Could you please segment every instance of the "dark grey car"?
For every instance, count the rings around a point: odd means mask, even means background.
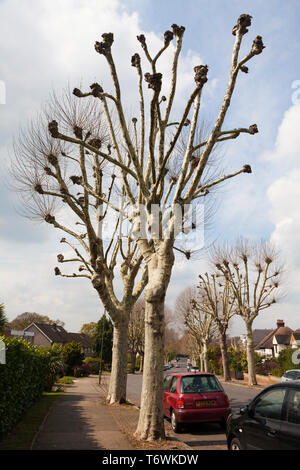
[[[242,407],[239,412],[231,414],[228,418],[226,432],[228,449],[233,450],[300,450],[300,383],[296,382],[286,382],[273,385],[265,389],[252,400],[249,405]]]

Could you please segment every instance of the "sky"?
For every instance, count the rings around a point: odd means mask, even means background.
[[[107,69],[93,48],[95,40],[100,40],[103,32],[114,32],[114,53],[125,96],[126,108],[130,112],[136,99],[135,76],[129,61],[133,53],[141,51],[135,35],[145,33],[151,50],[157,50],[165,32],[174,22],[186,28],[180,67],[179,89],[176,109],[181,110],[193,82],[193,67],[202,63],[209,66],[209,80],[204,91],[202,111],[204,121],[213,122],[223,97],[229,70],[233,42],[232,29],[241,12],[252,15],[252,25],[244,40],[242,52],[247,53],[255,36],[262,35],[266,49],[249,63],[249,73],[240,75],[224,128],[247,127],[256,122],[260,132],[254,136],[244,135],[222,146],[222,165],[228,170],[237,170],[246,163],[252,165],[252,175],[243,174],[222,187],[216,196],[216,211],[205,236],[206,246],[213,240],[234,240],[241,235],[254,240],[267,239],[277,244],[285,261],[285,296],[279,303],[264,311],[254,322],[254,328],[274,328],[278,317],[293,329],[300,328],[300,213],[299,209],[300,183],[300,60],[299,55],[300,35],[297,20],[300,14],[299,1],[255,0],[163,0],[47,0],[0,0],[0,52],[1,58],[0,79],[0,302],[4,302],[9,320],[28,310],[63,320],[68,331],[79,331],[82,324],[98,320],[104,309],[88,280],[72,280],[55,277],[53,273],[61,235],[46,224],[39,224],[20,216],[20,204],[11,187],[8,170],[13,153],[13,140],[22,126],[37,114],[53,89],[60,90],[68,83],[72,86],[102,82],[107,89],[111,86]],[[166,300],[167,305],[172,308],[181,290],[196,283],[198,274],[208,268],[205,259],[200,256],[190,261],[177,258]],[[235,317],[230,328],[230,335],[244,334],[243,322]],[[158,63],[165,77],[168,73],[168,56]]]

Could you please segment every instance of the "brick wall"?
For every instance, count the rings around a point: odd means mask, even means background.
[[[271,385],[280,382],[280,378],[279,377],[275,377],[270,375],[267,376],[259,375],[257,373],[256,378],[258,385]],[[246,373],[244,373],[244,381],[248,382],[248,374]]]

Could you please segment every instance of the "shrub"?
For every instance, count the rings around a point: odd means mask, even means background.
[[[81,366],[84,356],[82,352],[81,351],[81,343],[72,342],[63,346],[62,351],[62,357],[65,367],[65,374],[68,375],[73,375],[74,373],[74,368],[80,366]]]
[[[86,377],[91,373],[90,370],[91,369],[89,364],[86,364],[84,363],[80,366],[74,367],[74,377]]]
[[[51,389],[55,380],[58,369],[57,357],[49,348],[35,347],[29,342],[16,338],[11,338],[1,337],[5,344],[6,348],[6,364],[0,366],[0,436],[10,430],[23,414],[41,395],[43,391]]]
[[[272,375],[276,377],[281,377],[283,374],[283,372],[281,368],[274,368],[272,371]]]
[[[256,368],[256,373],[260,375],[266,375],[271,374],[273,370],[278,368],[279,366],[278,362],[277,361],[273,359],[271,360],[267,359],[262,363],[258,364],[258,365]]]
[[[296,369],[300,368],[300,364],[296,364],[292,362],[292,356],[295,351],[295,349],[285,349],[280,352],[278,357],[277,360],[283,373],[288,370],[292,369]]]
[[[86,364],[89,364],[90,368],[90,374],[94,374],[95,375],[99,374],[100,364],[100,358],[86,357],[83,362]],[[103,369],[103,363],[102,365],[102,371]]]
[[[219,346],[217,346],[212,348],[210,347],[209,346],[208,351],[209,365],[210,371],[220,376],[223,372],[221,351]]]

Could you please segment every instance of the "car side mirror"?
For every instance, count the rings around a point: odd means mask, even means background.
[[[249,406],[247,405],[240,407],[240,413],[241,415],[246,414],[249,410]]]

